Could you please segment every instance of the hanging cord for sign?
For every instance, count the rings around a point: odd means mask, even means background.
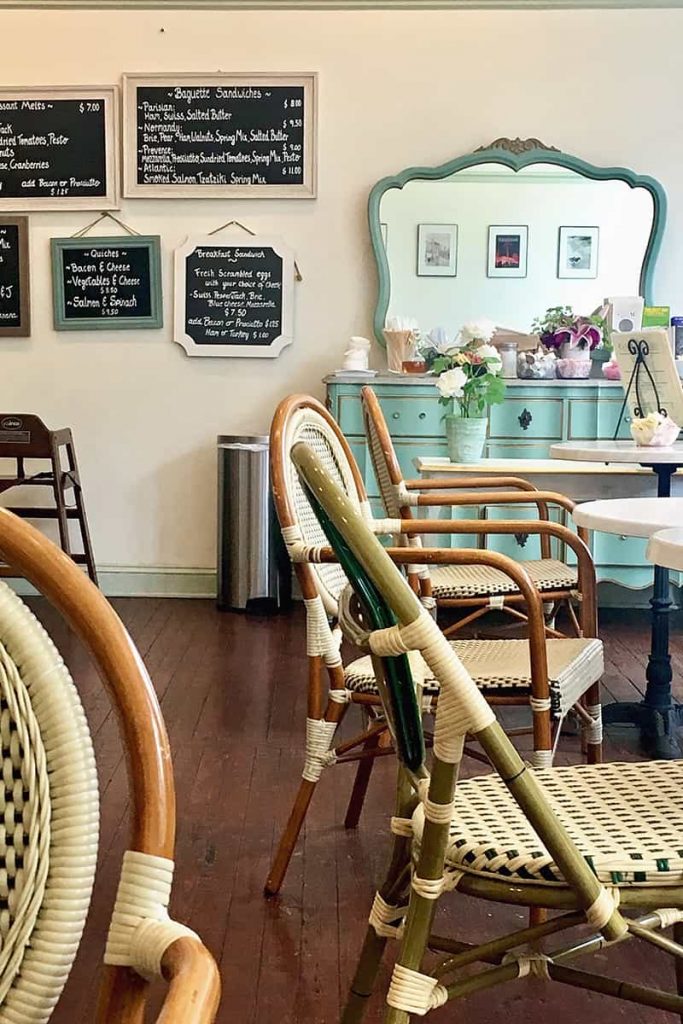
[[[93,221],[69,237],[78,238],[83,236],[104,219],[108,218],[112,220],[129,234],[135,236],[141,234],[108,211],[104,211]]]
[[[233,219],[208,232],[208,235],[211,236],[219,232],[232,226],[235,226],[243,230],[251,236],[254,237],[258,234],[237,220]],[[300,283],[303,279],[296,260],[294,262],[295,279]]]

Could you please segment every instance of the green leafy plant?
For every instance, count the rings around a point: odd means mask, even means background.
[[[439,402],[451,411],[456,401],[462,418],[484,417],[488,406],[501,403],[505,396],[505,382],[500,376],[502,365],[498,350],[491,344],[479,344],[475,340],[454,351],[440,355],[433,361],[433,372],[437,374],[436,386],[440,393]]]

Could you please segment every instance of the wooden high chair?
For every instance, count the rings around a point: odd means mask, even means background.
[[[0,494],[14,487],[23,486],[51,488],[54,499],[54,506],[9,507],[9,511],[24,519],[56,519],[58,523],[60,546],[78,565],[85,565],[90,579],[97,585],[97,577],[72,433],[70,429],[50,430],[38,416],[30,414],[0,414],[0,460],[9,459],[15,462],[14,474],[0,476]],[[72,552],[69,531],[69,520],[77,520],[83,550],[80,554]],[[28,461],[49,461],[50,469],[38,472],[29,472],[24,464]],[[17,574],[5,564],[0,564],[0,576],[8,577]],[[67,504],[66,491],[73,490],[73,504]]]

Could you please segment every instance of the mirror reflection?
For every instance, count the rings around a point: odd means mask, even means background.
[[[533,320],[549,306],[571,305],[576,313],[590,313],[609,296],[639,296],[642,267],[654,221],[654,202],[650,190],[615,179],[596,181],[566,167],[539,162],[517,170],[494,163],[482,163],[438,180],[409,180],[402,189],[390,187],[381,198],[379,215],[390,275],[388,316],[414,317],[424,332],[438,325],[452,327],[484,315],[503,327],[527,333]]]

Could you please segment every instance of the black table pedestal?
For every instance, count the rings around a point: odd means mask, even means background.
[[[671,690],[672,674],[669,646],[669,614],[672,603],[671,599],[668,569],[655,565],[653,595],[650,601],[652,611],[651,648],[646,672],[647,686],[643,702],[620,702],[603,707],[603,720],[605,724],[634,724],[640,727],[642,748],[650,758],[673,759],[683,756],[676,731],[683,722],[683,705],[674,703]],[[671,478],[679,467],[672,464],[646,465],[658,475],[658,497],[669,497],[671,492]]]

